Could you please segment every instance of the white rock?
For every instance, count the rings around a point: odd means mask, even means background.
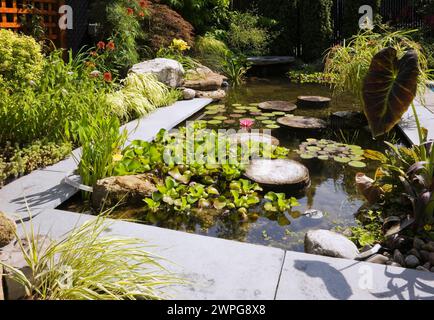
[[[344,236],[340,234],[331,231],[325,230],[311,230],[307,232],[305,238],[305,242],[304,244],[306,253],[334,257],[339,258],[354,259],[358,256],[359,252],[355,244],[348,239]]]
[[[130,70],[130,72],[141,74],[152,74],[156,75],[158,80],[163,83],[173,88],[181,86],[183,82],[184,70],[181,64],[177,61],[171,59],[161,58],[145,61],[134,65]]]
[[[183,98],[185,100],[190,100],[194,99],[196,95],[196,91],[192,89],[187,88],[182,90]]]

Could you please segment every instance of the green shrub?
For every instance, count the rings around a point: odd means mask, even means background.
[[[9,179],[16,178],[22,175],[27,174],[39,168],[42,168],[56,163],[62,160],[68,156],[72,150],[72,146],[70,142],[59,143],[39,141],[36,141],[28,146],[21,148],[16,145],[14,146],[7,142],[6,147],[0,148],[0,187]]]
[[[265,55],[268,51],[268,46],[270,39],[269,32],[264,28],[259,25],[259,17],[255,14],[247,12],[246,13],[232,12],[227,38],[228,44],[233,51],[238,54],[257,56]]]
[[[170,88],[158,81],[155,75],[149,74],[138,74],[130,73],[127,78],[123,80],[124,87],[120,90],[107,96],[107,100],[114,114],[118,115],[119,117],[128,119],[133,118],[136,116],[143,116],[159,107],[170,105],[180,99],[181,94],[178,90]]]
[[[218,71],[222,71],[223,66],[227,56],[230,51],[227,46],[223,41],[218,40],[213,37],[207,36],[197,38],[195,46],[195,53],[197,57],[200,62],[214,70]]]
[[[63,61],[61,51],[55,51],[48,57],[41,74],[40,79],[32,85],[14,87],[12,90],[4,85],[0,85],[0,132],[0,145],[4,145],[8,141],[24,145],[39,139],[46,139],[50,141],[63,141],[65,126],[68,122],[73,121],[94,113],[100,109],[109,109],[106,100],[106,93],[111,90],[111,86],[104,81],[101,76],[93,77],[89,75],[91,69],[86,68],[81,62],[70,58],[68,62]]]
[[[319,58],[323,56],[324,52],[330,45],[332,38],[333,32],[331,18],[331,11],[333,4],[333,0],[305,0],[300,2],[301,12],[300,25],[301,23],[301,32],[302,56],[305,61],[311,61]]]
[[[5,82],[10,84],[19,86],[23,83],[28,83],[31,81],[37,81],[43,69],[44,61],[41,47],[33,38],[26,36],[17,34],[9,30],[1,29],[0,34],[0,82]]]

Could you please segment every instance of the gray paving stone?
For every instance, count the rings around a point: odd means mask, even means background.
[[[77,167],[77,162],[80,157],[80,150],[78,149],[73,151],[75,156],[66,159],[52,166],[39,170],[33,172],[12,182],[0,189],[0,211],[21,217],[27,217],[27,206],[29,206],[34,214],[38,213],[40,210],[48,208],[55,208],[75,194],[78,190],[63,182],[63,179],[74,172]],[[171,106],[157,109],[156,111],[144,118],[133,121],[123,126],[129,131],[129,141],[137,139],[152,140],[156,133],[163,128],[168,130],[174,127],[213,101],[209,99],[195,99],[188,101],[180,101]]]
[[[419,144],[419,138],[416,123],[414,118],[412,109],[410,108],[404,115],[399,125],[405,136],[414,144]],[[428,128],[428,139],[434,139],[434,113],[427,109],[427,107],[423,106],[418,102],[416,102],[415,105],[417,113],[422,127]]]
[[[425,299],[434,300],[434,274],[430,273],[357,261],[317,256],[294,252],[286,252],[285,261],[276,297],[283,300],[363,300],[386,299]]]
[[[172,297],[178,299],[236,299],[247,300],[264,299],[269,300],[274,299],[285,251],[279,249],[207,237],[121,221],[113,221],[106,234],[142,238],[148,241],[150,245],[149,251],[155,253],[171,262],[163,263],[169,270],[190,282],[188,285],[175,287],[168,290]],[[61,238],[69,231],[76,226],[91,218],[91,216],[56,210],[46,210],[33,219],[34,229],[43,235],[49,234],[53,239]]]

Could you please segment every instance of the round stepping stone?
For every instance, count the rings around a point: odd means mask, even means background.
[[[273,187],[291,187],[301,189],[309,185],[310,179],[309,170],[303,165],[297,161],[285,159],[277,159],[273,160],[265,159],[253,159],[245,172],[245,176],[251,180],[262,185]]]
[[[320,119],[300,116],[286,117],[277,118],[277,122],[282,125],[285,126],[292,128],[301,129],[323,129],[327,127],[327,126],[326,122]]]
[[[290,102],[286,101],[265,101],[267,102],[263,102],[258,105],[259,108],[265,110],[280,111],[287,112],[291,112],[297,109],[296,105]]]
[[[297,102],[297,106],[299,107],[314,108],[322,108],[326,107],[330,104],[331,100],[331,98],[320,96],[299,96]]]
[[[243,132],[245,133],[240,133],[229,135],[228,139],[231,143],[237,141],[237,143],[242,143],[250,141],[266,143],[278,146],[280,143],[278,139],[270,135],[259,133],[253,133]]]

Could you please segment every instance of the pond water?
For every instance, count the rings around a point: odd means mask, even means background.
[[[249,209],[251,218],[249,222],[242,222],[229,215],[194,217],[153,216],[151,220],[144,214],[130,209],[117,212],[118,217],[138,219],[152,225],[210,236],[299,251],[303,251],[304,234],[310,229],[333,229],[338,226],[345,227],[355,225],[355,214],[365,201],[357,193],[354,183],[355,174],[360,171],[372,176],[375,169],[375,163],[367,162],[368,166],[362,169],[357,169],[333,161],[303,160],[296,152],[291,152],[290,158],[301,162],[309,168],[312,182],[310,187],[298,197],[301,206],[286,214],[286,219],[279,221],[274,217],[262,212],[261,205]],[[305,85],[290,84],[287,79],[255,79],[248,82],[240,88],[230,89],[226,100],[218,104],[225,104],[225,111],[217,113],[208,113],[213,107],[205,109],[190,119],[212,120],[216,117],[227,117],[227,120],[236,120],[235,123],[208,125],[212,129],[227,128],[239,129],[239,119],[232,116],[238,110],[234,105],[248,106],[265,101],[274,100],[296,101],[298,95],[310,95],[331,96],[331,90],[327,87],[319,85]],[[300,144],[308,138],[323,138],[353,145],[359,145],[365,149],[384,150],[383,144],[372,139],[370,134],[366,129],[348,130],[323,130],[320,134],[308,130],[296,131],[281,127],[272,131],[272,135],[279,139],[282,145],[292,150],[297,150]],[[338,98],[333,97],[331,105],[324,109],[298,109],[292,113],[296,115],[311,116],[327,119],[332,112],[359,110],[356,101],[352,96],[343,96]],[[76,199],[62,207],[67,210],[77,210],[79,207]],[[323,215],[303,215],[306,211],[311,209],[321,211]],[[241,113],[241,117],[254,118],[247,112]],[[255,128],[265,127],[260,121],[256,121]],[[273,121],[280,116],[269,116],[269,120]]]

